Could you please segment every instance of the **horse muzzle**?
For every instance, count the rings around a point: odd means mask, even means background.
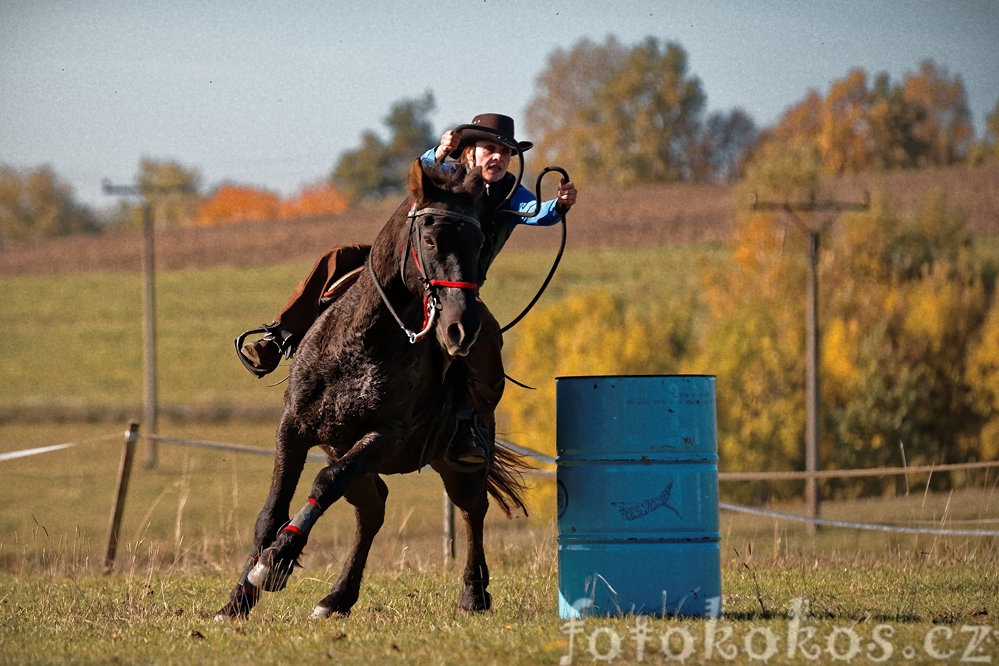
[[[452,357],[462,357],[467,355],[474,344],[478,336],[480,325],[477,314],[473,312],[473,316],[463,316],[459,319],[445,325],[442,321],[438,326],[438,339],[445,352]]]
[[[467,355],[477,339],[481,326],[481,321],[475,299],[467,294],[454,293],[450,298],[443,299],[441,315],[436,327],[437,338],[442,349],[451,357],[462,357]]]
[[[466,356],[477,338],[481,324],[476,299],[477,287],[475,283],[434,280],[429,283],[435,288],[448,287],[437,295],[441,310],[436,329],[438,341],[443,350],[451,357]]]

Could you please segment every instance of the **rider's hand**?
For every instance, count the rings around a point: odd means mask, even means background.
[[[556,196],[556,206],[559,211],[566,212],[576,203],[577,195],[577,191],[573,183],[563,178],[559,184]]]
[[[447,130],[441,137],[440,145],[435,153],[436,158],[440,160],[456,150],[460,146],[461,130]]]

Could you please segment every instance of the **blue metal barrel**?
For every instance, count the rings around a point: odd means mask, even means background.
[[[719,616],[721,607],[715,383],[714,376],[582,376],[557,378],[557,489],[558,507],[559,613],[561,618],[634,613],[656,615]]]

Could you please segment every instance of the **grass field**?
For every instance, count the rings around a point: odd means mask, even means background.
[[[66,411],[85,420],[89,415],[136,407],[141,400],[141,277],[135,273],[84,273],[72,277],[44,275],[0,275],[0,287],[5,295],[0,323],[8,338],[5,352],[0,358],[0,413],[15,414],[20,420],[35,412],[43,419]],[[308,264],[294,263],[249,270],[218,267],[201,270],[165,271],[158,275],[156,286],[159,403],[188,410],[280,404],[283,389],[267,389],[268,382],[254,382],[235,358],[232,341],[241,331],[271,321],[292,288],[310,268]],[[617,289],[634,289],[651,280],[674,280],[679,290],[695,288],[696,265],[725,256],[719,247],[700,248],[657,248],[642,250],[581,250],[568,255],[544,299],[551,303],[568,289],[585,289],[595,285],[613,284]],[[507,323],[530,301],[555,256],[553,251],[502,256],[491,273],[482,293],[501,323]],[[509,335],[508,353],[515,353],[516,328]]]
[[[999,541],[993,538],[897,534],[831,528],[811,534],[799,523],[723,511],[720,526],[724,618],[720,620],[590,619],[578,627],[557,619],[557,551],[554,506],[534,502],[530,517],[508,520],[494,510],[487,520],[487,554],[492,572],[493,612],[472,617],[456,610],[461,568],[442,563],[441,481],[432,473],[389,478],[388,518],[372,552],[361,597],[351,617],[309,622],[312,605],[328,591],[353,536],[353,517],[347,506],[334,505],[315,530],[299,570],[286,591],[266,596],[248,621],[220,624],[211,621],[237,578],[269,480],[270,459],[161,445],[157,468],[144,469],[141,447],[133,472],[114,574],[103,575],[104,550],[125,426],[141,412],[140,281],[136,274],[107,272],[54,276],[0,276],[5,302],[0,321],[8,338],[0,362],[0,453],[67,442],[78,443],[62,450],[0,462],[5,478],[0,494],[0,663],[399,663],[430,664],[599,663],[663,663],[680,655],[690,662],[815,663],[845,657],[858,662],[999,661]],[[251,379],[233,357],[232,337],[270,317],[308,265],[293,263],[253,270],[225,268],[164,271],[157,282],[160,384],[162,434],[270,449],[283,389]],[[725,260],[724,249],[714,246],[577,251],[569,254],[546,299],[602,284],[630,290],[654,280],[670,280],[678,291],[695,289],[698,266]],[[952,528],[995,529],[999,495],[994,473],[974,488],[943,495],[922,492],[926,477],[913,477],[909,495],[825,504],[822,515],[832,519]],[[484,295],[503,324],[519,311],[547,270],[552,252],[505,255],[492,272]],[[803,597],[811,609],[802,620],[788,619],[788,608]],[[308,465],[294,505],[303,501],[317,464]],[[550,480],[537,479],[535,497],[551,497]],[[791,504],[770,508],[803,514],[803,507]],[[516,354],[515,332],[505,353]]]
[[[68,441],[84,442],[64,450],[3,462],[8,480],[0,490],[3,505],[0,552],[0,663],[270,663],[384,660],[393,663],[557,663],[569,657],[569,627],[557,617],[557,537],[552,505],[532,506],[532,516],[507,519],[495,511],[487,518],[487,552],[492,572],[493,612],[474,617],[456,610],[461,568],[442,562],[442,485],[433,473],[386,478],[390,488],[387,521],[373,549],[361,597],[351,617],[318,622],[306,617],[335,579],[352,537],[353,517],[347,506],[335,505],[315,529],[299,570],[286,591],[266,595],[248,621],[219,625],[211,621],[237,578],[269,476],[270,459],[161,445],[157,469],[134,468],[114,575],[102,575],[104,549],[123,435],[104,424],[6,425],[3,450]],[[724,617],[714,624],[707,620],[649,620],[653,632],[642,663],[666,663],[658,637],[667,633],[673,656],[693,645],[692,661],[747,661],[777,640],[780,649],[767,663],[799,663],[851,653],[855,639],[863,638],[860,653],[878,659],[892,648],[894,662],[908,649],[917,662],[953,649],[958,656],[978,634],[994,630],[999,609],[999,542],[995,539],[890,534],[826,528],[810,535],[801,524],[722,511],[720,527]],[[914,484],[910,496],[826,504],[822,515],[836,519],[956,528],[996,516],[999,497],[995,484],[950,495],[924,494]],[[636,617],[590,619],[573,629],[573,662],[593,663],[614,652],[614,636],[620,636],[620,663],[636,663]],[[176,424],[175,435],[269,447],[269,424]],[[812,609],[803,625],[816,633],[811,643],[802,639],[793,659],[787,659],[790,603],[804,597]],[[999,658],[995,635],[973,655]],[[731,632],[707,653],[706,632]],[[309,464],[301,494],[319,465]],[[802,507],[788,504],[779,510],[803,513]],[[458,562],[464,556],[459,533]]]

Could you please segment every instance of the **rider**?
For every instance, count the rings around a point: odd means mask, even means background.
[[[420,157],[425,165],[453,171],[455,165],[443,160],[448,157],[469,168],[481,167],[486,187],[483,196],[486,204],[481,222],[485,239],[479,256],[479,278],[484,281],[488,269],[517,224],[545,226],[556,224],[576,201],[577,191],[571,181],[561,181],[555,198],[538,204],[533,193],[519,185],[507,201],[516,180],[508,171],[512,157],[533,148],[533,142],[515,140],[514,119],[501,114],[479,114],[470,123],[444,133],[438,146]],[[367,244],[333,247],[321,256],[308,276],[295,288],[273,323],[264,327],[266,334],[258,341],[245,343],[240,351],[241,362],[258,378],[277,369],[282,354],[288,359],[321,311],[320,299],[334,298],[348,287],[364,264],[370,248]],[[505,380],[502,364],[500,335],[489,335],[499,331],[499,324],[479,300],[481,323],[480,342],[474,344],[465,360],[471,403],[459,407],[459,428],[448,452],[453,460],[471,466],[484,464],[487,454],[476,428],[474,414],[491,415],[502,395]],[[510,214],[508,210],[535,214],[527,218]]]

